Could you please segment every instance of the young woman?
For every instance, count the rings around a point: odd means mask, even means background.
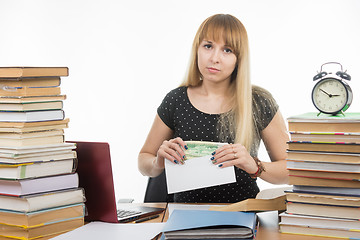
[[[164,175],[164,162],[167,158],[177,164],[183,164],[186,157],[184,151],[187,147],[184,141],[188,140],[222,142],[229,143],[215,151],[209,160],[220,167],[235,167],[237,183],[228,184],[194,190],[174,194],[173,202],[235,202],[255,197],[259,190],[256,181],[256,177],[260,177],[266,181],[276,184],[282,184],[287,183],[286,156],[286,143],[289,139],[286,127],[278,106],[270,93],[264,89],[252,85],[249,76],[249,52],[247,31],[238,19],[231,15],[217,14],[206,19],[199,28],[194,39],[190,64],[187,76],[181,86],[169,92],[159,107],[154,122],[143,147],[140,152],[138,160],[139,169],[142,174],[153,178]],[[259,145],[262,139],[271,161],[263,162],[257,158]]]

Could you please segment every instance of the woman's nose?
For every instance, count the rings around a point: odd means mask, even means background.
[[[220,61],[221,54],[220,50],[214,49],[214,51],[212,53],[211,58],[212,62],[217,63]]]

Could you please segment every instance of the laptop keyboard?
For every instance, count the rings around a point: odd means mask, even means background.
[[[124,210],[119,209],[118,208],[117,213],[118,218],[122,218],[134,215],[142,213],[140,211]]]

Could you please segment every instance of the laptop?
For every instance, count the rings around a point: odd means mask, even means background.
[[[77,171],[79,178],[79,187],[83,188],[85,192],[85,196],[86,200],[85,204],[86,208],[85,221],[100,221],[114,223],[122,223],[134,221],[138,219],[158,214],[164,211],[165,208],[146,207],[127,204],[118,209],[116,203],[113,179],[109,144],[105,142],[91,142],[69,141],[68,142],[76,143],[77,148],[76,149],[78,161]]]

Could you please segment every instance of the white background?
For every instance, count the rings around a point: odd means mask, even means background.
[[[350,84],[354,92],[353,104],[348,111],[360,111],[359,97],[360,85],[360,1],[354,0],[239,0],[206,1],[134,0],[129,1],[115,0],[0,0],[0,66],[68,66],[71,74],[62,80],[62,92],[67,95],[64,108],[66,115],[70,120],[70,125],[65,134],[66,140],[105,141],[110,143],[111,147],[113,169],[117,198],[134,198],[138,203],[143,200],[147,179],[137,171],[137,156],[149,130],[156,113],[156,109],[167,92],[179,85],[185,74],[193,38],[198,27],[205,18],[216,13],[229,13],[239,18],[247,28],[250,44],[252,79],[253,83],[266,88],[272,93],[279,105],[285,119],[289,116],[315,110],[311,101],[310,94],[314,84],[312,79],[324,62],[339,61],[352,77]],[[260,155],[261,160],[267,160],[266,152],[262,147]],[[266,188],[271,186],[260,181],[260,188]]]

